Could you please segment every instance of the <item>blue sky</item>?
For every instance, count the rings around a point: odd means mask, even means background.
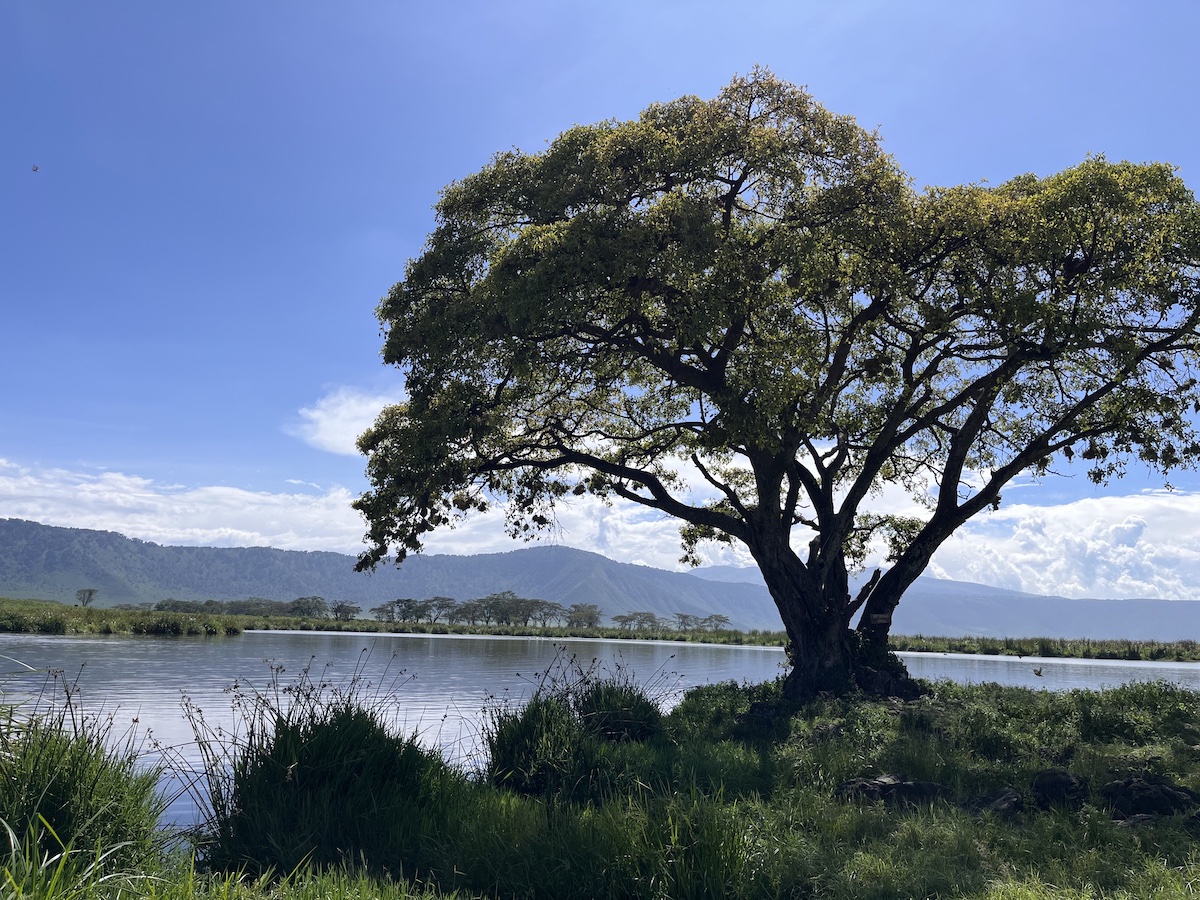
[[[1100,152],[1113,159],[1171,161],[1193,188],[1200,186],[1200,103],[1193,61],[1200,7],[1191,2],[866,2],[462,2],[437,6],[405,2],[93,3],[11,0],[0,6],[0,305],[5,362],[0,393],[0,515],[117,531],[161,543],[275,546],[357,552],[363,526],[347,504],[366,485],[352,440],[401,383],[381,366],[374,307],[423,244],[439,189],[510,146],[535,151],[571,124],[634,116],[648,104],[690,94],[711,97],[733,76],[761,63],[872,129],[918,185],[1004,180],[1025,171],[1046,175]],[[1101,490],[1077,476],[1006,492],[1005,508],[952,540],[935,559],[935,574],[1070,596],[1200,596],[1200,480],[1181,475],[1172,494],[1144,472]],[[635,511],[584,506],[566,510],[556,540],[626,560],[671,567],[679,553],[672,523]],[[481,521],[431,542],[438,553],[512,549],[493,521]]]

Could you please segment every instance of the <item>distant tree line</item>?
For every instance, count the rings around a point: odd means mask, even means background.
[[[398,598],[370,608],[369,612],[375,620],[385,623],[443,623],[476,626],[496,626],[594,628],[601,626],[602,614],[597,604],[578,603],[567,606],[553,601],[520,597],[512,591],[503,591],[467,601],[441,596],[424,599]],[[169,599],[145,607],[160,611],[316,619],[329,618],[339,621],[350,621],[361,615],[362,606],[344,601],[328,601],[317,595],[287,601],[276,601],[258,597],[229,601],[192,601]],[[624,631],[715,631],[730,628],[730,618],[717,614],[704,617],[678,612],[671,618],[662,618],[651,612],[637,611],[612,617],[613,624]]]
[[[731,623],[727,616],[716,614],[705,617],[677,612],[672,618],[661,618],[651,612],[639,611],[613,616],[613,621],[619,629],[645,631],[649,630],[714,631],[728,629]]]
[[[596,604],[574,604],[568,607],[558,602],[520,597],[511,591],[504,591],[481,598],[460,602],[448,597],[435,597],[424,600],[402,598],[373,607],[370,611],[377,620],[387,622],[423,622],[434,623],[441,621],[456,624],[478,625],[539,626],[564,625],[568,627],[598,627],[602,615]]]
[[[351,621],[361,613],[361,606],[347,601],[330,601],[318,596],[308,596],[289,601],[278,601],[257,597],[251,597],[244,600],[221,601],[217,600],[191,601],[169,598],[152,605],[153,609],[160,611],[257,616],[261,617],[330,618],[340,621]]]

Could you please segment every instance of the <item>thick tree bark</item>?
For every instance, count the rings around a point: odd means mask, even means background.
[[[886,648],[893,622],[893,617],[903,591],[909,585],[901,583],[901,579],[893,577],[893,572],[888,572],[866,599],[857,629],[861,644],[874,648]]]
[[[916,580],[925,569],[934,551],[941,544],[942,539],[928,537],[913,543],[888,571],[881,576],[875,586],[863,600],[861,617],[857,626],[858,644],[865,659],[872,660],[883,660],[888,654],[887,646],[895,611],[904,593]],[[943,535],[948,535],[952,529],[946,529]]]
[[[799,701],[824,693],[842,695],[858,689],[873,695],[911,697],[922,692],[896,657],[887,650],[887,636],[896,602],[884,603],[874,598],[888,577],[872,580],[864,590],[865,596],[850,600],[844,563],[839,559],[826,562],[824,577],[820,577],[788,551],[772,554],[758,554],[760,569],[781,616],[789,640],[788,653],[792,667],[785,681],[785,696]],[[860,605],[866,615],[872,608],[879,618],[869,630],[852,630],[849,623]]]
[[[774,548],[759,548],[755,554],[765,581],[779,611],[789,640],[788,655],[792,666],[785,683],[785,692],[791,698],[802,699],[824,692],[843,694],[854,688],[854,659],[845,592],[844,565],[840,577],[819,577],[811,568],[804,566],[787,545]]]

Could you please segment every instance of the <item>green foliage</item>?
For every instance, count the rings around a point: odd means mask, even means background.
[[[486,731],[489,775],[494,784],[524,794],[554,793],[574,787],[580,775],[580,768],[588,765],[583,755],[592,747],[585,743],[581,724],[567,703],[556,697],[533,696],[520,710],[496,712]]]
[[[975,636],[950,638],[919,635],[893,635],[890,639],[890,648],[896,652],[911,651],[1014,656],[1026,656],[1164,661],[1200,661],[1200,644],[1192,640],[1170,642],[1091,639],[1031,638],[995,638]]]
[[[201,861],[221,871],[206,871],[165,853],[161,841],[130,857],[125,842],[154,831],[152,824],[97,838],[10,829],[0,861],[1,895],[52,900],[108,900],[116,896],[152,900],[381,900],[442,897],[581,898],[819,897],[834,900],[945,896],[989,900],[1186,897],[1200,879],[1194,820],[1183,814],[1131,828],[1113,821],[1094,787],[1128,774],[1146,771],[1200,790],[1200,695],[1161,683],[1055,694],[1022,689],[937,683],[926,697],[908,702],[826,697],[799,705],[784,700],[782,685],[713,684],[688,692],[647,740],[611,739],[584,726],[585,703],[608,711],[621,694],[603,674],[564,659],[541,677],[520,733],[539,762],[563,761],[537,792],[521,794],[455,773],[391,729],[382,691],[372,695],[359,680],[337,688],[307,675],[262,695],[232,692],[245,716],[235,734],[200,730],[218,805],[230,813],[224,832],[211,819]],[[1054,764],[1090,778],[1093,790],[1080,811],[978,812],[972,801],[1007,784],[1027,791],[1032,774]],[[836,788],[847,779],[896,771],[946,784],[947,798],[910,807],[839,795]],[[91,747],[103,721],[85,717],[77,733],[64,719],[62,733]],[[570,781],[582,748],[592,786],[582,792]],[[425,887],[398,880],[399,876],[426,878]]]
[[[573,698],[574,710],[584,730],[606,741],[645,741],[662,732],[662,715],[658,706],[641,688],[629,681],[616,678],[604,678],[585,684]]]
[[[843,633],[857,610],[863,641],[883,650],[897,603],[940,545],[973,516],[1001,503],[1001,489],[1022,473],[1047,473],[1056,460],[1085,459],[1098,483],[1121,475],[1132,462],[1165,474],[1200,460],[1195,409],[1200,409],[1200,205],[1170,166],[1090,159],[1055,175],[916,192],[874,134],[825,109],[803,90],[756,68],[708,101],[690,97],[648,107],[637,120],[571,128],[538,153],[506,152],[442,192],[434,233],[377,309],[385,334],[384,361],[403,370],[408,400],[385,409],[358,443],[368,458],[369,489],[354,503],[369,523],[360,569],[419,550],[428,533],[503,502],[516,537],[553,526],[556,503],[583,494],[627,500],[679,519],[685,560],[695,562],[699,541],[741,541],[759,561],[790,635],[796,696],[854,687],[856,659]],[[860,604],[847,590],[847,562],[862,558],[873,539],[894,563]],[[865,506],[885,485],[904,487],[927,512],[919,517],[878,516]],[[712,490],[699,500],[682,472],[689,463]]]
[[[306,669],[293,684],[282,685],[277,681],[265,692],[234,691],[234,709],[241,717],[241,731],[234,736],[208,729],[200,710],[188,708],[205,764],[207,818],[202,827],[204,859],[209,867],[219,871],[289,872],[304,864],[320,868],[362,865],[375,872],[411,873],[425,864],[421,853],[422,829],[429,827],[429,813],[460,780],[438,755],[397,734],[388,719],[384,694],[369,702],[362,693],[366,686],[356,677],[343,687],[312,679]]]
[[[135,733],[114,734],[114,719],[85,711],[71,685],[59,675],[48,681],[40,698],[32,706],[3,710],[0,720],[0,822],[5,823],[11,866],[20,865],[31,878],[39,866],[50,865],[63,877],[85,871],[96,877],[120,869],[135,869],[158,857],[168,836],[156,827],[166,801],[156,788],[160,770],[140,762],[142,748]]]
[[[133,885],[145,878],[141,875],[113,867],[112,857],[121,849],[121,845],[105,850],[99,845],[91,851],[65,844],[44,821],[27,832],[23,839],[5,823],[0,820],[0,828],[7,843],[7,853],[0,852],[0,896],[38,900],[86,900],[109,897],[112,890],[124,888],[129,894]]]
[[[51,634],[130,634],[172,636],[214,636],[239,634],[248,623],[243,617],[192,614],[149,610],[130,610],[75,607],[48,601],[0,599],[0,632]]]
[[[645,764],[647,757],[634,750],[611,747],[654,740],[664,734],[663,717],[658,703],[618,664],[613,672],[602,671],[597,660],[585,668],[573,657],[562,654],[537,678],[535,694],[516,710],[505,702],[492,707],[484,730],[488,776],[494,784],[526,795],[558,796],[583,800],[604,800],[640,784],[631,769],[635,760]]]

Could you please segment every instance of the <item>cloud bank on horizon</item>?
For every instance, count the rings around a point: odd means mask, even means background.
[[[730,7],[715,0],[653,4],[613,0],[600,16],[589,4],[463,2],[459,4],[174,4],[131,0],[120,5],[0,4],[0,119],[7,126],[0,157],[0,297],[3,301],[6,362],[0,395],[0,516],[116,532],[163,543],[359,552],[364,525],[349,504],[366,485],[353,441],[383,405],[403,397],[396,373],[382,369],[374,307],[431,231],[437,192],[511,146],[534,150],[572,124],[633,117],[650,104],[689,94],[712,97],[735,74],[761,64],[810,91],[819,102],[875,128],[918,187],[1051,174],[1098,152],[1115,159],[1169,161],[1194,185],[1200,184],[1200,93],[1190,90],[1200,4],[1166,0],[1136,12],[1117,0],[1018,1],[912,5],[870,0],[805,5],[747,0],[730,26]],[[1133,471],[1126,481],[1098,489],[1081,476],[1012,486],[999,511],[978,517],[942,547],[930,568],[934,575],[1070,597],[1200,597],[1200,477],[1183,472],[1173,492]],[[561,509],[553,540],[625,561],[677,568],[677,523],[639,508],[580,499]],[[516,549],[493,514],[432,537],[427,552],[475,553]],[[912,501],[885,491],[876,509],[908,512]],[[709,562],[750,563],[738,550],[713,548]]]
[[[1200,599],[1200,493],[1148,489],[1131,493],[1078,499],[1049,505],[1015,502],[971,521],[938,551],[929,569],[930,575],[1034,593],[1083,598]],[[250,546],[357,554],[362,548],[363,522],[350,505],[357,492],[339,484],[325,487],[296,480],[290,491],[270,492],[215,485],[192,487],[163,483],[121,472],[31,468],[0,458],[0,507],[6,516],[61,526],[110,530],[159,544]],[[629,504],[607,505],[586,496],[560,506],[556,527],[540,539],[596,552],[617,560],[667,569],[679,569],[678,523],[664,515]],[[339,388],[299,412],[302,423],[292,433],[319,449],[346,456],[355,456],[354,436],[370,425],[379,409],[396,397]],[[497,510],[431,536],[427,553],[472,554],[509,551],[525,545],[504,534],[502,515]],[[710,545],[702,555],[709,564],[753,565],[745,550]],[[913,502],[899,491],[880,496],[874,510],[913,513]],[[1028,483],[1014,492],[1018,498],[1037,488]]]

